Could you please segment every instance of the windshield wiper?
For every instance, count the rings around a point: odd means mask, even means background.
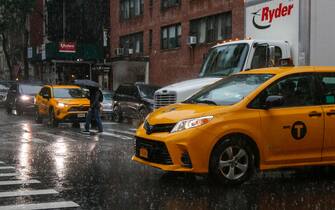
[[[218,104],[213,101],[209,100],[196,100],[192,102],[201,103],[213,105],[217,105]]]

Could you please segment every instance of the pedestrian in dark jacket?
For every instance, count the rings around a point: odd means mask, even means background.
[[[98,128],[98,133],[103,132],[103,128],[101,119],[100,114],[100,105],[103,100],[103,96],[101,90],[100,92],[99,88],[91,88],[89,89],[90,97],[89,95],[90,104],[90,108],[87,115],[86,119],[85,130],[84,132],[89,132],[90,126],[90,124],[92,120],[92,118],[94,118],[97,124]]]

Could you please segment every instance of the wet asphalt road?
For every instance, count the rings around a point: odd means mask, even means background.
[[[35,124],[31,116],[9,116],[0,108],[0,210],[6,209],[16,209],[43,208],[53,208],[78,209],[178,209],[185,210],[224,209],[335,209],[335,167],[328,167],[306,168],[297,170],[275,171],[259,174],[250,181],[240,186],[231,187],[227,186],[219,186],[208,181],[207,176],[196,176],[185,174],[164,173],[160,170],[140,165],[131,161],[134,141],[133,137],[134,126],[126,123],[122,124],[104,123],[106,133],[98,136],[86,136],[66,124],[54,129],[48,128],[46,124],[41,125]]]

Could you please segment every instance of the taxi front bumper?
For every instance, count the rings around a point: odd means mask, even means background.
[[[148,135],[142,125],[142,127],[137,131],[135,146],[135,154],[131,159],[137,162],[167,171],[200,173],[208,173],[209,158],[213,147],[216,141],[216,137],[207,132],[203,129],[195,128],[175,133],[156,133]]]

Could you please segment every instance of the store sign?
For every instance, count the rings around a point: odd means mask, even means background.
[[[76,53],[76,46],[74,42],[60,42],[59,45],[59,52],[66,53]]]

